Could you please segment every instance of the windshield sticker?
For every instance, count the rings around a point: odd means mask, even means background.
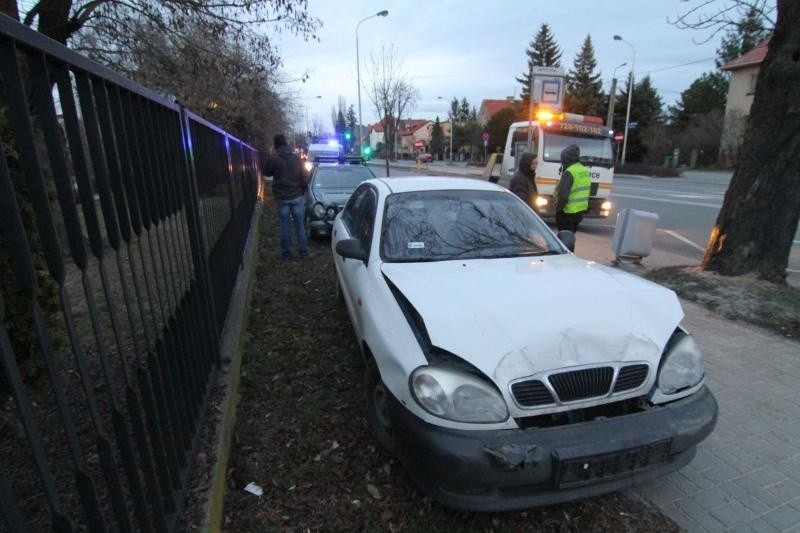
[[[408,249],[424,249],[426,243],[422,242],[408,242]]]

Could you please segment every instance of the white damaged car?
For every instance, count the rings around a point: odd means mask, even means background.
[[[674,292],[645,280],[574,256],[527,205],[506,190],[487,182],[457,178],[406,177],[369,180],[358,187],[334,224],[332,235],[337,292],[344,299],[365,360],[368,414],[377,440],[400,459],[410,476],[430,497],[456,508],[490,511],[546,505],[608,492],[679,469],[693,458],[697,444],[710,434],[717,420],[717,403],[706,385],[701,352],[692,337],[679,326],[683,313]]]

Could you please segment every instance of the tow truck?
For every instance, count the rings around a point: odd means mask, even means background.
[[[585,216],[591,218],[608,218],[612,205],[609,199],[613,181],[615,153],[613,141],[613,131],[604,125],[600,117],[567,113],[556,113],[540,109],[536,114],[536,120],[511,123],[503,155],[499,184],[507,187],[516,169],[518,157],[529,150],[536,154],[538,160],[535,176],[538,194],[532,207],[542,218],[554,218],[555,211],[554,191],[560,176],[560,152],[572,143],[580,146],[580,161],[590,170],[591,182],[589,209]]]

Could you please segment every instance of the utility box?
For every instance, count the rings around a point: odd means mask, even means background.
[[[650,255],[659,217],[657,213],[643,211],[632,209],[624,209],[618,213],[612,241],[612,249],[617,261],[624,259],[639,260]]]

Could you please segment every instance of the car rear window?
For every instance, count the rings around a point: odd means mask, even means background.
[[[381,233],[381,256],[386,262],[440,261],[444,260],[509,257],[563,253],[563,248],[544,224],[531,210],[510,193],[498,191],[453,190],[449,191],[420,191],[393,194],[387,197]]]
[[[318,168],[314,176],[313,185],[314,188],[333,188],[354,189],[362,182],[375,176],[371,172],[367,167],[351,165],[353,166],[332,167],[326,168],[322,167]]]

